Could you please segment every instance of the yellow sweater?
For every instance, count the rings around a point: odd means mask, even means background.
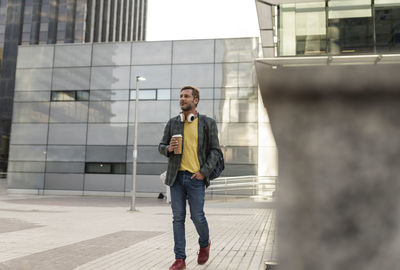
[[[198,117],[192,122],[190,123],[186,121],[184,124],[184,137],[182,158],[179,170],[182,171],[188,171],[194,173],[200,171],[200,166],[198,158]]]

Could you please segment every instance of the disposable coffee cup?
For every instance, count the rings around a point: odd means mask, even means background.
[[[178,147],[174,149],[174,154],[182,154],[182,138],[183,138],[181,134],[176,134],[178,135],[173,135],[172,138],[178,142]]]

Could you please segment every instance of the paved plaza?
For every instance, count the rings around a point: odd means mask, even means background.
[[[137,198],[137,212],[130,212],[130,198],[116,197],[38,196],[7,195],[3,192],[0,196],[0,269],[25,270],[62,270],[67,269],[92,270],[107,269],[168,269],[174,260],[173,249],[172,218],[170,204],[156,198]],[[232,199],[228,200],[210,200],[206,202],[206,216],[209,223],[212,244],[209,262],[202,266],[196,264],[198,247],[197,236],[194,226],[188,214],[186,223],[187,245],[187,269],[248,269],[253,270],[264,269],[264,261],[276,261],[276,236],[274,224],[275,216],[274,206],[271,202],[246,199]]]

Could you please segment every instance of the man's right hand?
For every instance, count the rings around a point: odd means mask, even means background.
[[[178,147],[178,141],[173,138],[171,138],[168,149],[168,152],[171,152]]]

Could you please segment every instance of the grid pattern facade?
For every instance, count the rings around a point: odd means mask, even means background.
[[[276,149],[266,114],[259,110],[258,88],[253,60],[259,55],[258,39],[254,38],[239,39],[174,41],[68,45],[21,46],[19,50],[9,162],[9,189],[66,190],[87,193],[99,191],[126,192],[131,191],[132,155],[135,114],[135,77],[140,75],[148,79],[140,83],[138,122],[138,192],[158,192],[164,189],[158,176],[166,169],[167,159],[159,154],[157,148],[165,125],[169,118],[179,114],[179,90],[184,85],[191,84],[201,88],[198,112],[212,117],[217,120],[220,141],[226,160],[225,176],[254,175],[276,176]],[[259,166],[259,156],[263,156],[262,170]]]
[[[16,62],[18,45],[38,44],[73,43],[96,42],[136,41],[145,39],[147,0],[15,0],[0,0],[0,73],[1,77],[0,84],[0,172],[5,171],[7,166],[8,146],[11,123],[13,98],[14,94]]]

